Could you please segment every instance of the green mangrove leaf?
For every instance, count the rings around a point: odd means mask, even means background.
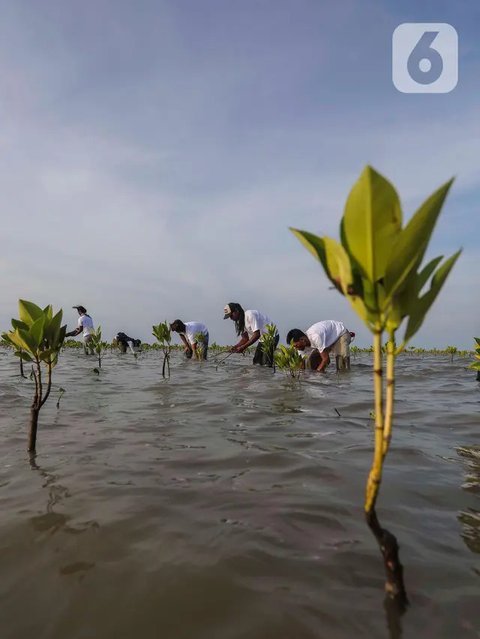
[[[32,362],[33,360],[31,356],[29,354],[22,350],[17,350],[19,351],[15,351],[14,355],[18,356],[21,359],[27,362]]]
[[[33,322],[30,328],[29,333],[31,338],[35,345],[36,349],[39,348],[43,340],[43,334],[45,322],[45,316],[42,314],[38,319]]]
[[[329,237],[324,237],[323,239],[328,270],[332,277],[333,281],[337,283],[337,287],[340,286],[341,291],[344,295],[348,294],[348,290],[352,283],[352,275],[350,261],[347,253],[341,244]]]
[[[43,309],[43,312],[45,316],[46,320],[46,322],[49,322],[52,318],[53,311],[52,309],[52,305],[49,305]]]
[[[54,347],[58,341],[60,333],[60,327],[63,315],[63,311],[60,309],[55,315],[45,322],[44,334],[45,338],[50,346]]]
[[[20,328],[28,331],[29,325],[24,322],[12,318],[11,322],[13,329]]]
[[[35,355],[36,349],[36,345],[27,331],[21,329],[17,329],[14,331],[9,333],[9,337],[11,342],[20,349],[27,351],[33,355]]]
[[[39,318],[43,316],[43,310],[35,304],[31,302],[24,300],[19,300],[19,312],[20,320],[29,326],[30,326]]]
[[[429,291],[422,296],[416,303],[414,307],[411,311],[403,343],[407,343],[420,328],[428,311],[432,305],[436,298],[461,252],[461,250],[459,250],[442,264],[434,274],[431,283]]]
[[[419,265],[424,255],[443,204],[453,181],[453,177],[429,197],[420,207],[400,233],[391,250],[385,273],[385,289],[389,298],[399,290],[412,270]]]
[[[367,165],[353,187],[347,199],[341,227],[341,236],[348,252],[354,259],[361,269],[363,276],[373,283],[383,278],[393,244],[401,229],[402,213],[399,199],[396,191],[392,184],[371,167]]]
[[[308,232],[290,227],[290,230],[311,253],[314,257],[320,261],[328,278],[337,289],[341,290],[340,284],[335,280],[330,271],[328,266],[326,254],[324,238]]]

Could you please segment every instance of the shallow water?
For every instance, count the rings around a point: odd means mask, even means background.
[[[0,543],[0,638],[7,639],[173,638],[178,639],[337,639],[389,637],[441,638],[480,637],[480,387],[465,358],[404,356],[398,360],[396,423],[377,510],[381,521],[399,540],[410,606],[404,617],[387,620],[384,608],[383,567],[376,543],[364,522],[362,508],[365,481],[372,457],[372,399],[370,355],[356,356],[350,374],[311,375],[300,385],[293,385],[280,374],[251,366],[248,359],[233,355],[222,367],[173,358],[171,380],[161,380],[160,354],[151,351],[135,360],[131,355],[106,354],[100,376],[92,372],[95,362],[76,350],[63,353],[55,374],[55,384],[67,390],[57,411],[55,393],[41,412],[37,456],[31,465],[25,449],[32,382],[18,378],[18,363],[8,351],[0,351],[1,388]]]

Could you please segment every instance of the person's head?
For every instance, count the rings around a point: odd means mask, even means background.
[[[303,351],[306,347],[310,346],[310,342],[307,336],[304,332],[299,329],[293,329],[288,332],[286,339],[287,344],[292,344],[298,350]]]
[[[73,306],[73,308],[77,309],[79,315],[87,314],[87,309],[81,305],[76,305],[78,306]]]
[[[235,326],[237,335],[241,335],[245,329],[245,314],[244,310],[240,304],[235,302],[231,302],[224,306],[224,319],[230,319],[235,322]]]
[[[186,332],[186,328],[185,323],[180,320],[181,319],[176,319],[175,321],[170,324],[170,329],[175,332],[180,333],[184,333]]]

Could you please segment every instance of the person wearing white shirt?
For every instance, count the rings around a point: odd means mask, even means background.
[[[93,352],[89,344],[91,340],[94,329],[93,321],[90,315],[87,314],[87,309],[81,305],[73,306],[73,308],[77,309],[79,315],[77,328],[72,331],[66,333],[64,337],[74,337],[83,332],[84,350],[86,354]]]
[[[170,329],[179,334],[185,346],[184,350],[187,357],[190,358],[195,354],[196,359],[206,360],[209,340],[209,333],[207,327],[203,324],[196,321],[192,321],[184,323],[181,319],[177,319],[170,324]]]
[[[293,329],[288,332],[286,340],[288,344],[292,344],[298,350],[302,352],[306,351],[309,367],[323,373],[330,362],[330,352],[335,356],[337,371],[344,369],[350,369],[350,352],[349,345],[355,334],[350,332],[341,321],[329,320],[324,320],[316,323],[309,328],[304,332],[299,329]]]
[[[240,337],[240,341],[230,349],[231,352],[242,353],[250,346],[258,342],[252,363],[272,367],[273,365],[273,352],[279,340],[279,334],[276,335],[274,349],[270,352],[265,352],[263,347],[262,336],[266,331],[266,325],[272,325],[271,319],[266,315],[257,310],[244,310],[240,304],[235,302],[231,302],[224,307],[224,319],[230,319],[235,322],[236,333]]]

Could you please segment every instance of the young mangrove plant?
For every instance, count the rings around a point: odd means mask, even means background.
[[[383,466],[390,445],[392,433],[395,379],[394,374],[395,358],[419,329],[459,255],[460,250],[442,263],[443,256],[434,258],[424,266],[421,265],[433,230],[453,180],[443,185],[423,203],[406,225],[402,227],[402,211],[398,195],[392,184],[368,165],[349,193],[340,227],[340,243],[329,237],[319,237],[306,231],[291,229],[296,236],[321,263],[330,282],[349,302],[354,310],[373,334],[375,419],[374,456],[367,482],[364,508],[367,522],[381,548],[386,572],[386,587],[388,594],[404,607],[407,602],[403,581],[403,570],[398,557],[398,545],[395,537],[380,526],[375,508],[381,482]],[[382,352],[383,334],[387,333],[386,353],[386,380],[384,376]],[[397,346],[396,334],[403,322],[405,327],[402,342]]]
[[[167,377],[166,372],[168,373],[168,377],[170,377],[170,362],[171,340],[171,332],[170,327],[167,321],[152,326],[152,334],[157,340],[163,352],[164,356],[162,370],[162,375],[165,379]]]
[[[480,338],[476,337],[475,338],[474,337],[476,344],[475,353],[475,357],[476,361],[471,364],[470,368],[475,370],[477,371],[477,375],[476,380],[480,382]]]
[[[453,362],[454,355],[458,353],[458,350],[456,346],[447,346],[445,350],[446,350],[446,353],[450,354],[451,358],[451,362]]]
[[[261,341],[263,354],[264,354],[266,363],[273,366],[273,371],[275,374],[275,351],[278,340],[278,332],[277,328],[275,324],[266,324],[265,327],[265,332],[263,333]]]
[[[102,333],[101,326],[98,326],[97,329],[93,329],[91,336],[88,343],[88,349],[92,351],[96,355],[98,359],[98,368],[100,369],[102,366],[102,361],[104,352],[108,348],[109,344],[102,340]]]
[[[196,347],[194,350],[195,356],[197,360],[207,360],[207,350],[208,346],[206,336],[203,332],[198,332],[194,334],[194,340]]]
[[[286,346],[281,345],[274,355],[274,361],[277,367],[288,376],[294,379],[299,379],[303,370],[305,365],[304,358],[293,345]]]
[[[30,427],[28,445],[28,451],[34,454],[36,447],[39,412],[49,397],[52,387],[52,373],[57,361],[66,334],[66,325],[61,325],[63,313],[61,309],[54,315],[51,304],[43,309],[31,302],[19,299],[19,319],[12,319],[12,330],[3,334],[4,339],[13,346],[15,355],[25,362],[32,363],[32,376],[35,383],[35,387],[30,416]]]

